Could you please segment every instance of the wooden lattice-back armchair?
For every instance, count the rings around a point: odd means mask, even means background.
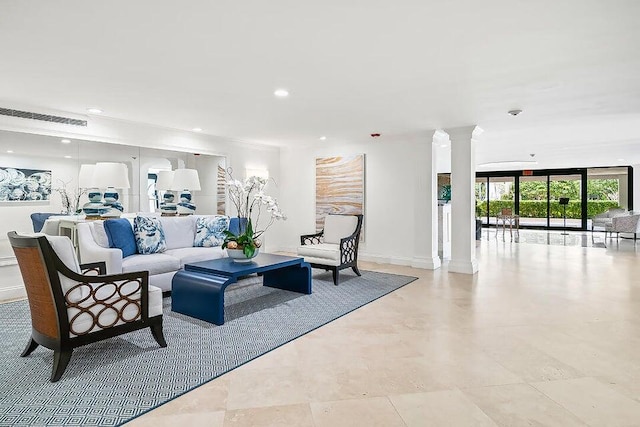
[[[332,271],[334,284],[339,285],[339,271],[350,267],[356,275],[361,275],[357,265],[358,248],[363,220],[363,214],[352,215],[330,214],[325,217],[324,227],[321,232],[300,237],[301,246],[297,250],[298,255],[303,256],[306,262],[310,263],[312,268],[320,268]]]
[[[51,382],[58,381],[66,369],[74,348],[140,329],[149,327],[156,342],[162,347],[166,347],[162,326],[162,294],[160,289],[148,284],[148,271],[106,275],[106,267],[104,262],[79,265],[70,239],[65,236],[24,236],[9,231],[8,236],[19,265],[26,290],[31,314],[32,328],[31,338],[21,356],[26,357],[40,345],[54,350],[54,357]],[[88,275],[89,271],[98,275]]]

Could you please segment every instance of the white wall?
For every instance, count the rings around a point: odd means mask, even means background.
[[[360,247],[360,259],[409,265],[412,261],[416,237],[414,231],[416,221],[425,221],[422,217],[416,216],[414,210],[417,184],[416,172],[424,160],[414,153],[424,151],[424,147],[432,142],[428,140],[403,140],[405,141],[340,144],[323,144],[312,148],[282,149],[280,162],[282,166],[281,206],[288,217],[285,227],[279,227],[283,249],[293,251],[299,244],[299,235],[315,232],[315,159],[319,157],[347,155],[365,153],[365,220],[364,224],[365,240]]]

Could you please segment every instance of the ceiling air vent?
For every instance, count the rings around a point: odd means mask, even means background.
[[[0,107],[0,115],[36,120],[70,125],[77,126],[87,126],[87,121],[65,117],[37,113],[17,110],[5,108]]]

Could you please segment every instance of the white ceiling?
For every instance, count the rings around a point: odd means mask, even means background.
[[[485,130],[477,161],[528,160],[532,152],[544,166],[587,166],[599,164],[640,163],[640,24],[640,0],[440,0],[339,0],[307,1],[283,0],[95,1],[3,0],[0,5],[0,107],[17,103],[85,114],[88,107],[99,106],[106,116],[182,129],[203,128],[206,133],[259,143],[283,145],[322,144],[318,139],[323,134],[331,141],[360,141],[373,132],[383,133],[377,143],[390,143],[404,135],[420,134],[432,129],[478,124]],[[273,97],[273,90],[282,86],[292,93],[286,100]],[[517,107],[525,111],[518,117],[507,116],[506,111]]]

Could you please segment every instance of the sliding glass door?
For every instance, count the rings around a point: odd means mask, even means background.
[[[553,228],[565,228],[565,214],[566,216],[566,228],[581,228],[583,220],[582,215],[582,175],[577,174],[573,175],[549,175],[549,226]]]

